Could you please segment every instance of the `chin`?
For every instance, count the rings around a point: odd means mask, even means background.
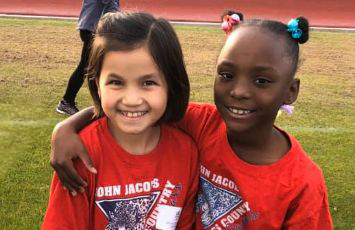
[[[229,131],[235,133],[245,133],[250,131],[253,130],[255,131],[255,124],[253,121],[249,120],[237,119],[231,118],[227,116],[228,117],[223,117],[223,119],[225,123],[228,130]]]
[[[237,133],[245,133],[251,130],[251,127],[249,125],[241,124],[237,124],[233,122],[234,123],[227,123],[226,121],[226,126],[228,131],[230,132]]]

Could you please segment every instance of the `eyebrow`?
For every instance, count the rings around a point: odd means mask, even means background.
[[[262,71],[270,71],[278,75],[278,71],[277,71],[271,66],[266,66],[261,65],[253,67],[253,71],[257,72]]]
[[[268,66],[264,66],[260,65],[261,66],[256,66],[252,68],[255,70],[260,71],[269,70],[273,70],[273,68]]]
[[[114,73],[110,73],[108,76],[108,78],[121,78],[119,79],[124,78],[119,75]]]
[[[256,72],[268,71],[272,72],[277,75],[279,75],[278,71],[275,70],[272,66],[264,65],[257,65],[252,68],[251,71]],[[232,62],[227,60],[223,60],[218,66],[217,70],[219,70],[221,68],[235,68],[233,69],[239,68]]]
[[[253,66],[253,70],[260,71],[269,70],[273,70],[274,72],[274,68],[271,66],[259,65],[254,67]],[[234,68],[236,67],[234,63],[229,61],[225,61],[227,60],[223,61],[217,66],[220,67],[229,67]]]
[[[235,66],[232,62],[224,60],[225,61],[222,61],[219,65],[218,63],[218,68],[223,67],[225,67],[234,68]]]
[[[144,80],[154,78],[159,78],[160,80],[160,77],[158,75],[154,74],[148,74],[138,77],[142,80]]]
[[[159,77],[160,76],[158,76],[155,74],[148,74],[140,76],[139,77],[140,80],[145,80],[147,79]],[[108,73],[108,78],[124,79],[123,78],[125,77],[123,77],[118,74],[114,73],[110,73],[109,75]]]

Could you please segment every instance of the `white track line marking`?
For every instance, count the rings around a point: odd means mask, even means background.
[[[72,17],[48,16],[28,15],[7,14],[0,14],[0,17],[7,17],[20,18],[47,19],[51,19],[72,20],[76,20],[79,18],[77,17]],[[318,27],[309,27],[314,31],[337,32],[350,32],[355,33],[355,28],[347,27],[342,28],[340,27],[322,27],[316,26]],[[182,25],[203,26],[208,26],[219,27],[221,23],[213,22],[201,22],[181,21],[169,21],[173,24]]]

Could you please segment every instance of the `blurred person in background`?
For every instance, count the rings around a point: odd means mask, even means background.
[[[59,103],[56,109],[57,112],[63,114],[72,115],[79,111],[76,105],[75,100],[78,92],[83,84],[86,72],[86,68],[88,63],[88,58],[90,53],[91,45],[96,27],[101,16],[108,12],[114,12],[118,11],[119,7],[119,0],[83,0],[83,1],[77,27],[80,33],[80,37],[83,43],[80,62],[70,77],[67,86],[65,93],[62,99]]]

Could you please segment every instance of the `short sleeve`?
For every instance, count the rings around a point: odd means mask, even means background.
[[[176,124],[177,127],[181,129],[188,134],[198,143],[200,139],[202,134],[203,134],[203,130],[206,126],[208,122],[211,118],[214,110],[215,110],[214,106],[209,104],[204,104],[190,103],[184,117],[181,121]]]
[[[312,230],[329,230],[333,229],[332,219],[330,214],[329,207],[327,192],[323,176],[320,170],[313,173],[312,179],[308,180],[305,184],[298,197],[293,200],[289,209],[282,229],[299,230],[305,230],[303,229]]]
[[[65,191],[56,173],[54,173],[51,185],[48,206],[42,227],[42,230],[69,230],[74,229],[81,230],[85,230],[89,229],[90,223],[90,215],[92,208],[90,205],[91,193],[90,189],[86,189],[84,193],[79,193],[75,196],[72,196],[66,189]],[[88,176],[89,176],[88,171],[86,174],[83,164],[78,165],[76,161],[76,168],[78,168],[78,171],[82,178],[90,183]]]

